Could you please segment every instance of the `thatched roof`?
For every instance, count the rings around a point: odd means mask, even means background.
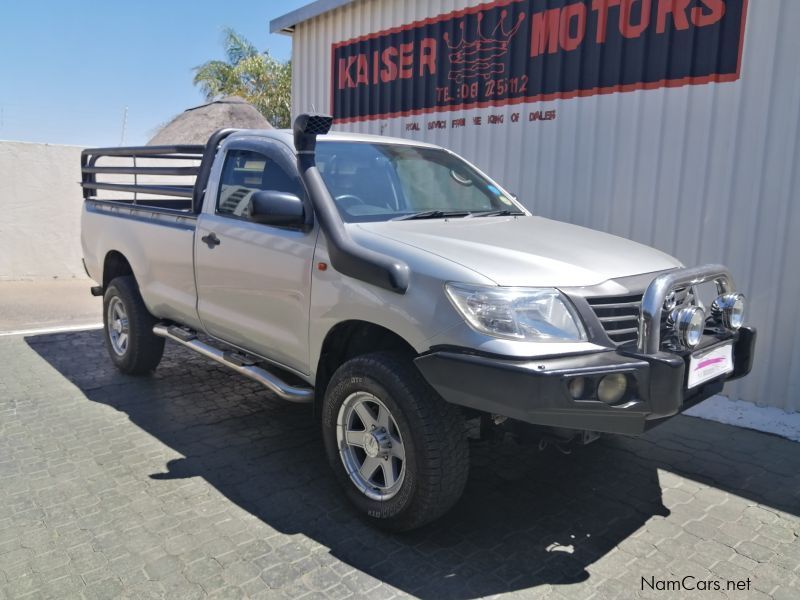
[[[271,125],[261,113],[253,106],[240,97],[232,96],[220,100],[186,110],[167,124],[149,141],[147,145],[205,144],[212,133],[218,129],[226,127],[257,129],[272,129]]]

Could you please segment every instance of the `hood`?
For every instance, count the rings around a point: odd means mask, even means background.
[[[665,270],[683,266],[678,260],[653,248],[613,235],[566,223],[534,216],[519,217],[493,217],[420,220],[360,223],[355,226],[364,232],[418,248],[467,267],[503,286],[579,287],[599,284],[610,279]]]

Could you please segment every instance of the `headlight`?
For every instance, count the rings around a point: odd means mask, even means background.
[[[714,318],[722,323],[727,329],[736,330],[742,326],[744,319],[744,295],[736,293],[730,293],[721,295],[714,300],[711,307],[711,313]]]
[[[586,335],[581,322],[568,300],[557,290],[548,288],[491,287],[466,284],[448,283],[445,287],[448,296],[453,304],[474,329],[492,336],[526,341],[547,342],[585,341]]]

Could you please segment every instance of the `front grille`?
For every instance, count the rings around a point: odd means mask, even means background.
[[[587,298],[587,300],[610,339],[617,344],[622,344],[636,340],[638,336],[638,321],[643,293],[623,296],[611,296]]]
[[[586,299],[609,337],[613,342],[619,345],[638,340],[638,323],[643,293],[620,296],[613,296],[591,297]],[[675,288],[675,297],[676,306],[679,307],[691,300],[689,287]],[[667,311],[664,311],[662,317],[662,339],[666,338],[666,325]]]

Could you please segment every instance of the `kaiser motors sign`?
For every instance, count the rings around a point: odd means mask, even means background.
[[[338,123],[507,104],[735,80],[739,77],[748,0],[499,0],[332,45],[332,112]]]

